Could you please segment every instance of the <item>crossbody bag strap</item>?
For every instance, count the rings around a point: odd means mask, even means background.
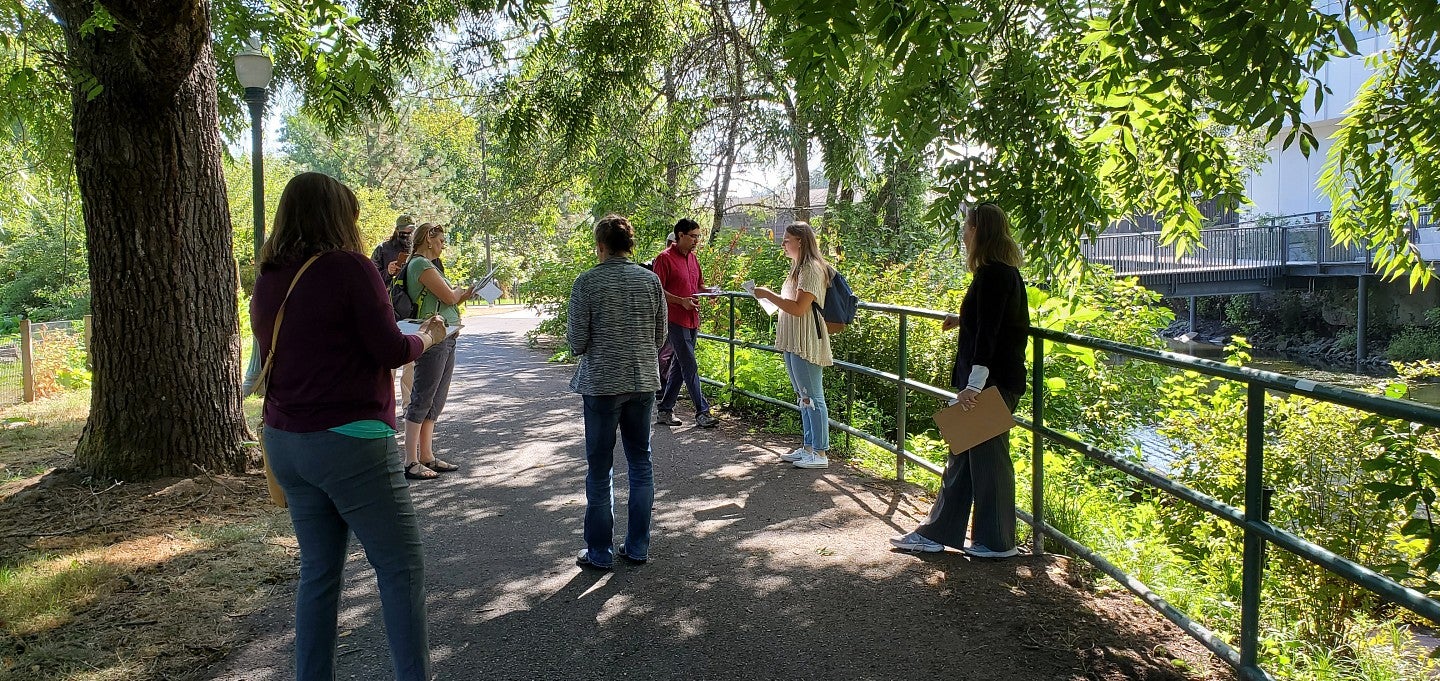
[[[271,344],[260,373],[262,379],[267,377],[272,365],[279,333],[283,319],[288,298],[303,274],[320,256],[320,254],[314,254],[306,261],[294,276],[278,310],[272,330]]]

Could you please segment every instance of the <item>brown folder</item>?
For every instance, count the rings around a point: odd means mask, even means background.
[[[935,413],[933,418],[953,453],[962,453],[985,441],[1008,432],[1016,423],[997,388],[991,386],[980,393],[976,406],[968,411],[963,410],[959,404],[951,405]]]

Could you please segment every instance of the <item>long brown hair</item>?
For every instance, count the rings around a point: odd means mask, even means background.
[[[1023,264],[1023,256],[1018,246],[1011,235],[1008,216],[997,204],[986,202],[977,205],[969,211],[966,217],[966,226],[974,231],[971,247],[967,255],[967,267],[972,272],[984,265],[994,263],[1002,263],[1018,268]]]
[[[786,234],[800,239],[800,248],[799,257],[792,263],[792,267],[788,277],[790,281],[798,284],[800,273],[806,265],[812,262],[817,262],[825,273],[827,285],[829,278],[830,267],[820,251],[814,230],[808,222],[796,221],[786,227]]]
[[[359,203],[354,193],[344,184],[325,174],[307,171],[296,176],[287,183],[277,206],[272,232],[263,245],[260,256],[262,267],[281,266],[318,253],[341,250],[362,253],[362,238],[358,227]]]

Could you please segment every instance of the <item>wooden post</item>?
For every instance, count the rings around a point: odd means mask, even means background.
[[[84,348],[86,353],[85,364],[87,370],[93,370],[93,364],[91,358],[91,342],[92,334],[91,330],[92,320],[92,315],[86,314],[83,318],[83,328]]]
[[[20,348],[22,371],[22,399],[26,402],[33,402],[35,398],[35,389],[32,344],[31,321],[23,318],[20,322],[21,340]]]

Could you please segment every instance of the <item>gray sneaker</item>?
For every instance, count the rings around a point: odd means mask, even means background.
[[[673,426],[681,425],[682,423],[679,419],[675,417],[671,411],[658,411],[656,420],[656,424],[660,425]]]
[[[889,539],[890,544],[896,548],[906,551],[917,552],[944,552],[944,546],[920,535],[916,532],[911,532],[904,535],[893,537]]]
[[[1012,557],[1018,555],[1019,552],[1017,548],[1013,548],[1003,551],[992,550],[984,545],[972,542],[970,546],[966,547],[964,551],[968,556],[983,558],[999,559]]]
[[[711,428],[718,425],[719,421],[708,413],[702,413],[696,416],[696,425],[701,428]]]

